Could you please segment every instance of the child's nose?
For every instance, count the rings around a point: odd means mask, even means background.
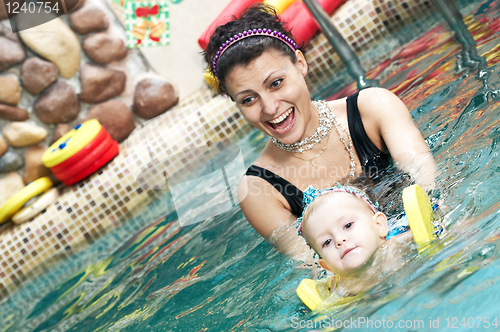
[[[346,238],[342,236],[339,236],[337,239],[336,244],[337,242],[337,247],[339,247],[344,243],[346,242]]]

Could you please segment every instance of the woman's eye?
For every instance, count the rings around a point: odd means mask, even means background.
[[[251,97],[247,97],[245,98],[241,101],[242,106],[243,105],[247,105],[250,104],[253,100],[255,98]]]
[[[354,222],[351,222],[347,223],[344,227],[344,229],[348,229],[352,227],[353,223]]]
[[[274,81],[271,84],[271,88],[276,88],[280,86],[283,80],[284,79],[278,79]]]
[[[323,244],[323,248],[324,247],[328,246],[331,242],[331,239],[326,240]]]

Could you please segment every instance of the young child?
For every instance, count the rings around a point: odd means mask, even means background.
[[[412,235],[408,227],[399,227],[389,235],[387,217],[384,213],[380,212],[364,192],[352,187],[339,186],[319,191],[310,186],[304,193],[305,210],[302,217],[298,219],[298,228],[299,234],[303,235],[307,242],[320,257],[319,264],[325,269],[336,274],[329,291],[340,296],[350,296],[366,291],[381,281],[388,273],[400,267],[403,256],[413,250],[409,244],[412,240]]]

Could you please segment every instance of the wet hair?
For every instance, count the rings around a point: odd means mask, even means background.
[[[215,55],[221,45],[231,37],[246,30],[267,28],[281,33],[291,38],[291,32],[285,28],[283,23],[279,18],[274,7],[260,3],[249,7],[239,19],[236,18],[224,25],[217,27],[209,42],[204,54],[204,58],[210,69]],[[281,52],[286,56],[294,63],[298,62],[294,51],[284,42],[276,38],[265,36],[254,36],[252,37],[243,39],[230,46],[219,59],[217,65],[217,77],[219,81],[219,88],[221,93],[228,94],[225,85],[225,77],[235,66],[245,66],[260,56],[265,50],[274,49]]]

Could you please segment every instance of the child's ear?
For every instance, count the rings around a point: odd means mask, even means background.
[[[319,261],[319,265],[324,269],[328,271],[333,272],[328,266],[325,260],[324,259],[320,259]]]
[[[375,220],[377,227],[379,231],[379,235],[381,238],[385,238],[388,234],[388,226],[387,217],[384,213],[380,212],[377,212],[373,217]]]

